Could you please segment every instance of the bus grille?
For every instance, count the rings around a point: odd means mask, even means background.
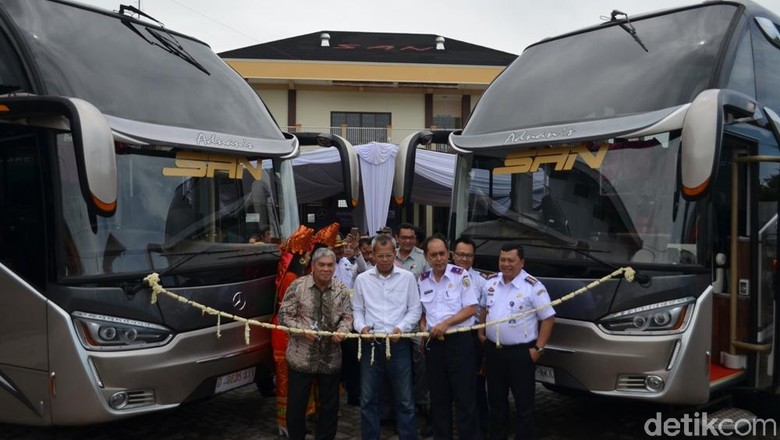
[[[645,376],[639,375],[618,375],[616,390],[621,391],[641,391],[646,392],[648,391],[645,384]]]
[[[155,394],[153,390],[135,390],[131,391],[127,391],[128,399],[127,404],[125,408],[130,408],[151,405],[155,403]]]

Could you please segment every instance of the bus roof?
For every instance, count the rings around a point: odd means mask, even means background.
[[[283,134],[264,104],[251,87],[204,43],[182,34],[170,31],[158,23],[151,23],[126,15],[59,0],[4,0],[0,5],[0,13],[7,42],[0,33],[0,44],[17,50],[19,68],[29,80],[29,90],[17,90],[42,95],[76,97],[88,101],[106,115],[114,131],[144,142],[178,144],[245,152],[251,155],[282,156],[295,153],[293,142]]]

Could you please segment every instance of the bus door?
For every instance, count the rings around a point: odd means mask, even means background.
[[[753,385],[758,389],[766,389],[776,382],[774,361],[776,346],[774,336],[778,294],[778,270],[780,266],[780,258],[778,254],[778,214],[780,210],[780,164],[776,162],[762,162],[757,164],[758,178],[753,180],[755,207],[757,222],[756,244],[757,248],[756,280],[755,314],[756,328],[755,342],[765,349],[756,352],[755,371],[755,381]]]
[[[727,341],[720,359],[726,368],[746,370],[750,386],[755,389],[768,389],[774,382],[774,355],[773,351],[775,331],[774,324],[777,294],[778,240],[778,201],[780,197],[780,157],[760,154],[770,152],[761,144],[741,149],[735,156],[731,169],[731,229],[730,233],[731,267],[728,298],[724,298],[731,303],[721,311],[728,310],[728,314],[721,313],[722,322],[718,329]],[[756,151],[757,146],[758,155],[744,155],[749,151]]]
[[[0,405],[6,418],[22,423],[39,424],[48,422],[49,405],[43,402],[48,402],[49,388],[47,345],[47,299],[39,292],[45,290],[47,261],[44,199],[44,177],[41,144],[45,142],[44,131],[25,127],[0,126],[0,310],[4,311],[0,323]]]

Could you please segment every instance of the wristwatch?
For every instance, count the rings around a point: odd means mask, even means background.
[[[542,348],[541,348],[536,345],[533,345],[533,347],[537,352],[539,355],[543,354],[544,350],[543,346]]]

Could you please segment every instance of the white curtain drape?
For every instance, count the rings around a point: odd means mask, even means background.
[[[371,234],[386,225],[395,169],[395,158],[397,154],[397,146],[393,144],[373,142],[355,147],[359,158],[366,224],[366,231]]]

